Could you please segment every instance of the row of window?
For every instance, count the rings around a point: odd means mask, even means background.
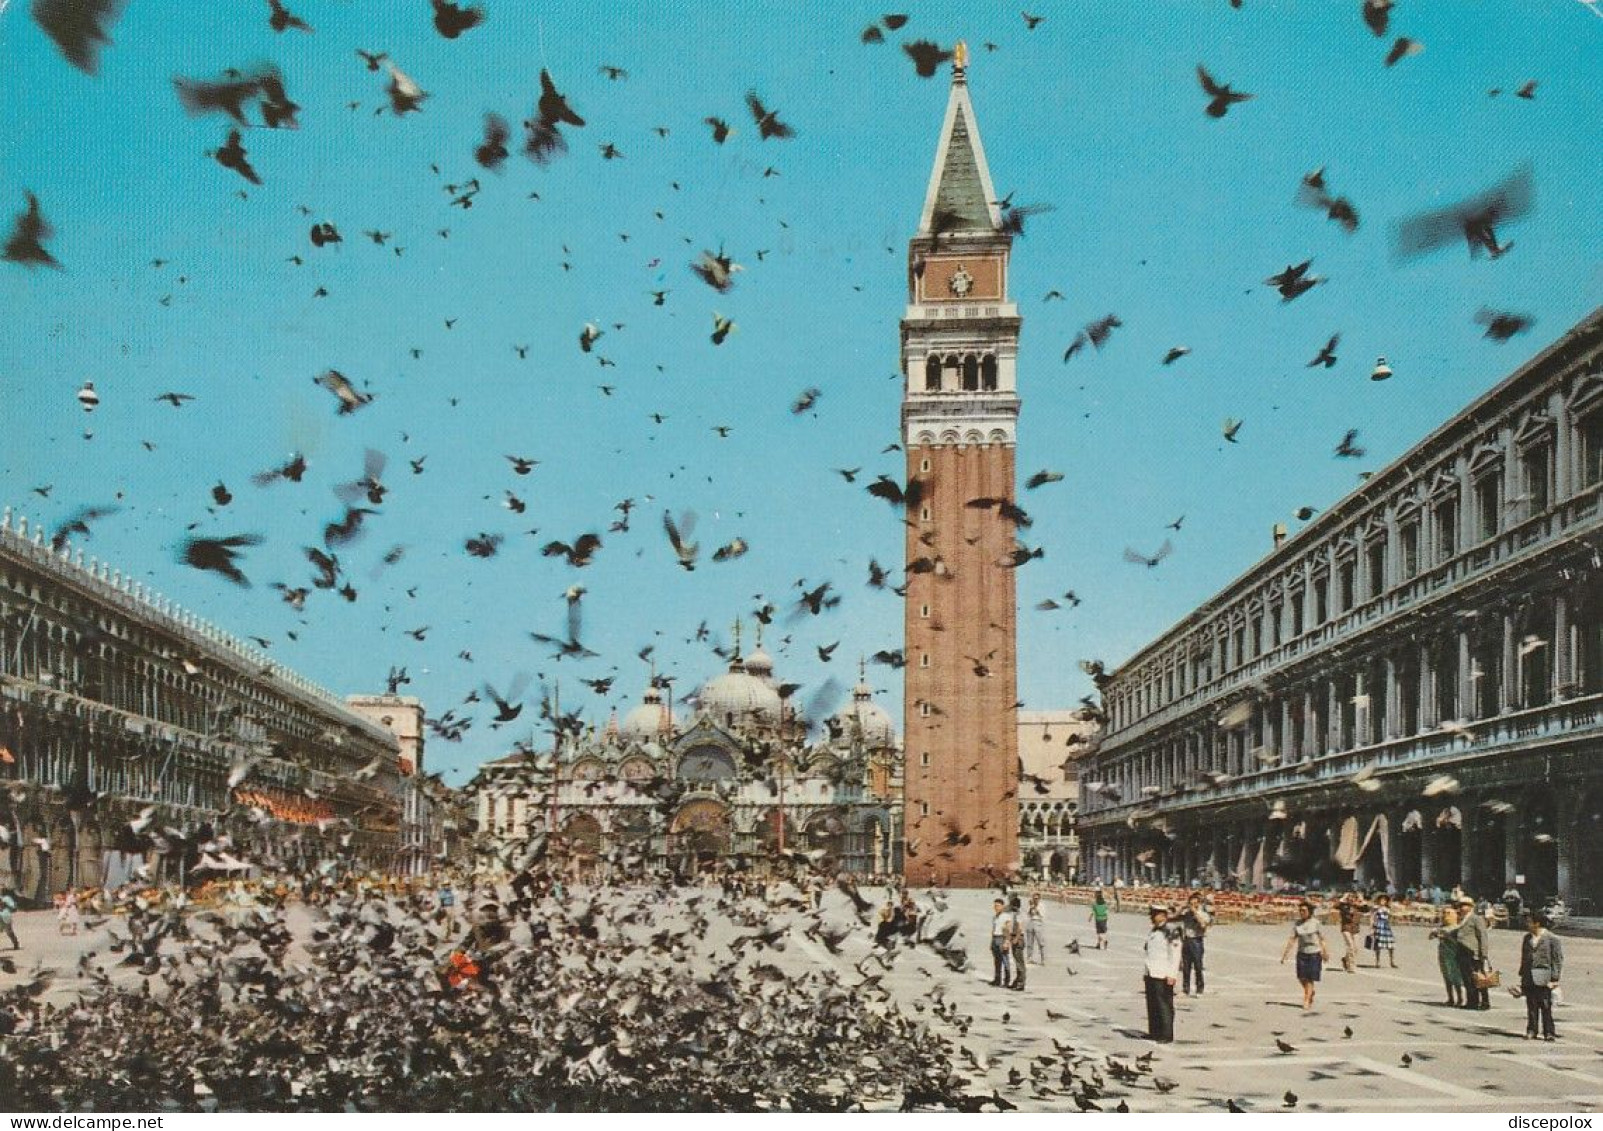
[[[1170,741],[1161,750],[1119,758],[1108,768],[1126,803],[1146,787],[1167,788],[1177,780],[1205,770],[1237,776],[1283,764],[1435,731],[1443,721],[1459,720],[1470,724],[1508,711],[1532,709],[1550,704],[1561,690],[1555,648],[1573,657],[1575,670],[1562,691],[1579,696],[1603,694],[1603,616],[1590,612],[1569,628],[1568,640],[1557,640],[1551,606],[1521,624],[1510,641],[1497,631],[1468,637],[1462,653],[1457,636],[1445,638],[1421,652],[1410,651],[1394,656],[1389,674],[1385,657],[1377,657],[1359,669],[1340,673],[1301,694],[1283,695],[1255,706],[1241,725],[1224,730],[1213,726]]]
[[[1215,634],[1206,651],[1193,651],[1187,661],[1172,665],[1109,699],[1112,729],[1127,726],[1273,649],[1406,584],[1422,574],[1550,509],[1555,495],[1554,445],[1550,433],[1540,442],[1527,443],[1518,452],[1517,494],[1508,497],[1502,459],[1487,457],[1473,464],[1468,509],[1463,508],[1457,477],[1442,475],[1423,506],[1405,504],[1388,524],[1372,523],[1357,542],[1338,550],[1332,573],[1287,582],[1286,596],[1245,617],[1226,632]],[[1603,483],[1603,410],[1583,418],[1576,426],[1578,493]]]

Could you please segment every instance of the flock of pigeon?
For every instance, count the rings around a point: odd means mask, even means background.
[[[181,109],[191,116],[218,120],[224,135],[210,157],[239,179],[242,196],[265,180],[245,147],[252,130],[295,130],[301,109],[277,66],[259,62],[209,78],[175,75],[172,88]],[[381,521],[388,492],[386,453],[369,447],[360,478],[335,485],[344,509],[299,542],[307,573],[273,580],[269,585],[304,624],[310,604],[329,596],[356,603],[362,591],[351,549]],[[1524,165],[1474,197],[1405,220],[1395,230],[1394,254],[1416,256],[1462,241],[1471,255],[1500,258],[1514,245],[1501,231],[1534,208],[1533,172]],[[121,0],[29,0],[33,17],[71,65],[93,76],[122,8]],[[252,584],[249,556],[268,536],[225,527],[236,492],[221,477],[210,487],[211,516],[226,529],[199,532],[194,522],[179,538],[177,561],[242,587]],[[549,69],[541,69],[533,107],[521,120],[523,156],[540,166],[560,160],[588,122]],[[481,172],[442,184],[450,208],[468,212],[484,188],[479,176],[500,173],[518,150],[512,117],[490,109],[471,155]],[[748,554],[750,542],[739,535],[705,550],[695,538],[696,513],[663,509],[659,521],[669,560],[685,572],[726,563]],[[643,504],[629,496],[593,528],[537,542],[542,555],[582,570],[631,529],[631,512]],[[0,258],[27,269],[58,268],[46,203],[29,192],[0,253]],[[430,93],[386,52],[357,48],[350,66],[387,77],[375,114],[404,118],[428,112]],[[788,624],[808,623],[841,603],[841,585],[817,577],[798,579],[794,595],[756,594],[750,615],[766,624],[785,612]],[[700,121],[715,147],[745,128],[776,150],[800,132],[755,88],[745,95],[749,126],[712,113]],[[888,14],[861,31],[861,42],[870,49],[902,34],[901,51],[918,76],[932,78],[957,50],[911,34],[908,14]],[[1348,235],[1360,229],[1360,208],[1319,169],[1309,172],[1296,188],[1295,204],[1321,213]],[[550,660],[598,658],[581,636],[585,585],[568,585],[563,630],[529,634]],[[1009,525],[1017,548],[993,565],[1017,570],[1045,558],[1045,548],[1018,540],[1033,518],[1011,499],[975,498],[967,505]],[[385,391],[330,367],[312,379],[342,419],[365,412]],[[684,266],[715,295],[729,295],[747,268],[721,246],[704,250]],[[55,546],[89,539],[95,524],[137,504],[119,493],[118,501],[94,501],[67,514],[52,530]],[[1253,113],[1253,98],[1199,63],[1195,69],[1207,117]],[[473,36],[487,18],[483,7],[430,0],[434,31],[446,41]],[[1309,258],[1269,274],[1263,281],[1288,304],[1326,282]],[[1125,323],[1116,312],[1086,322],[1063,351],[1063,361],[1106,348]],[[493,688],[475,675],[467,699],[431,719],[435,737],[459,742],[476,721],[464,712]],[[923,485],[882,473],[858,486],[899,512],[917,504]],[[623,324],[587,321],[577,332],[578,349],[604,369],[615,366],[605,348]],[[483,561],[513,549],[507,531],[475,529],[450,550]],[[1476,316],[1488,338],[1502,342],[1530,328],[1531,316],[1487,307]],[[252,476],[259,491],[300,483],[309,469],[305,452]],[[1365,26],[1383,43],[1393,35],[1395,0],[1354,0]],[[314,33],[310,23],[279,0],[270,0],[263,20],[275,35]],[[306,209],[312,253],[337,247],[355,236]],[[1014,203],[1011,193],[998,203],[1004,229],[1023,237],[1026,220],[1051,206]],[[872,559],[865,564],[867,589],[902,594],[894,572]],[[1175,550],[1167,536],[1155,551],[1126,547],[1125,561],[1154,570]],[[524,516],[530,499],[514,482],[487,498],[514,516]],[[789,409],[798,417],[815,414],[825,390],[811,385],[794,396]],[[709,340],[717,348],[739,330],[734,318],[713,310]],[[1327,370],[1337,364],[1341,333],[1332,334],[1306,365]],[[399,542],[388,547],[369,575],[375,581],[415,549]],[[1420,52],[1421,43],[1399,35],[1383,59],[1388,68]],[[1082,597],[1071,589],[1036,604],[1042,614],[1080,605]],[[1333,451],[1338,458],[1362,458],[1356,430],[1348,429]],[[906,661],[898,648],[865,649],[874,662],[894,669]],[[405,251],[389,231],[362,232],[364,239],[399,256]],[[1029,492],[1063,480],[1063,472],[1043,467],[1024,483]],[[515,476],[526,476],[541,460],[515,453],[505,455]],[[1220,427],[1224,443],[1238,444],[1246,422],[1231,416]],[[1167,350],[1161,364],[1183,368],[1192,348],[1178,343]],[[174,389],[156,397],[181,412],[197,397]],[[413,478],[431,471],[426,453],[405,461]],[[820,661],[828,663],[840,639],[814,641]],[[599,69],[610,82],[627,81],[627,70],[605,63]],[[1048,16],[1020,12],[1027,35],[1036,31]],[[690,638],[728,655],[704,626]],[[915,555],[906,572],[940,568],[941,563]],[[1534,102],[1539,83],[1527,79],[1513,94]],[[100,397],[90,382],[78,395],[87,412]],[[412,678],[405,664],[391,671],[392,691]],[[860,467],[834,469],[847,484],[857,484]],[[1381,381],[1392,375],[1382,358],[1371,376]],[[651,290],[654,306],[665,305],[669,289]],[[613,143],[603,142],[604,160],[622,157]],[[499,682],[526,684],[525,673],[514,671]],[[735,426],[721,423],[711,430],[722,440]],[[520,360],[529,358],[529,345],[513,345]],[[290,257],[297,268],[309,262],[309,253]],[[488,726],[509,722],[504,709]],[[416,633],[403,622],[385,628]],[[274,541],[296,535],[275,530]],[[597,386],[611,397],[615,384]],[[771,164],[762,178],[780,174]]]
[[[797,885],[781,885],[777,898],[659,884],[555,894],[539,840],[518,854],[509,889],[467,891],[464,908],[442,908],[433,890],[403,894],[334,871],[288,880],[295,894],[182,912],[132,887],[86,929],[107,946],[82,953],[75,996],[53,990],[57,974],[39,967],[0,995],[0,1094],[26,1110],[260,1111],[707,1110],[994,1110],[1011,1106],[959,1051],[970,1020],[936,993],[907,1012],[880,983],[897,962],[967,967],[960,929],[933,901],[923,942],[905,938],[873,950],[844,978],[786,952],[795,946],[839,956],[849,936],[868,936],[871,905],[846,877],[830,883],[797,859]]]

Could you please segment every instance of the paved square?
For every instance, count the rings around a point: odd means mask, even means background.
[[[1105,1110],[1185,1112],[1223,1110],[1231,1099],[1248,1111],[1283,1110],[1288,1091],[1306,1111],[1594,1110],[1603,1105],[1603,1018],[1592,991],[1603,941],[1566,937],[1565,1001],[1556,1012],[1561,1039],[1553,1044],[1525,1042],[1523,1004],[1500,989],[1489,1012],[1468,1012],[1444,1007],[1433,943],[1422,928],[1398,928],[1399,969],[1327,970],[1313,1013],[1303,1014],[1292,969],[1277,962],[1290,925],[1218,925],[1207,938],[1205,996],[1178,999],[1175,1044],[1164,1048],[1145,1041],[1139,955],[1147,918],[1131,909],[1112,917],[1109,950],[1097,952],[1086,907],[1047,903],[1048,963],[1030,967],[1025,992],[992,989],[987,941],[991,892],[959,891],[947,896],[947,922],[960,922],[971,969],[954,973],[929,946],[897,949],[887,965],[875,961],[871,926],[858,921],[845,894],[831,889],[819,914],[747,901],[732,914],[709,913],[705,941],[677,959],[709,974],[736,963],[773,962],[792,977],[821,976],[859,987],[868,1008],[895,1008],[923,1019],[951,1042],[957,1070],[971,1076],[970,1094],[996,1093],[1023,1110],[1073,1110],[1087,1098]],[[89,984],[75,969],[80,955],[94,951],[93,964],[110,963],[108,928],[126,933],[119,918],[74,938],[58,937],[54,914],[34,912],[17,917],[23,944],[15,973],[0,972],[0,993],[30,978],[37,962],[57,972],[49,997],[63,1003]],[[617,929],[638,943],[627,964],[660,962],[646,944],[653,932],[707,913],[717,894],[704,889],[679,890],[662,903],[641,888],[592,892],[620,913],[644,903],[638,922]],[[1517,963],[1519,933],[1505,930],[1493,933],[1494,960],[1510,982]],[[729,946],[764,920],[769,927],[787,927],[775,949]],[[307,938],[315,912],[295,903],[286,918],[298,941]],[[1152,1070],[1121,1082],[1108,1062],[1130,1066],[1153,1049]],[[832,954],[816,930],[821,923],[854,927]],[[121,967],[111,971],[117,984],[138,985],[139,974]],[[864,1095],[865,1106],[891,1106],[891,1097]],[[1325,937],[1339,958],[1340,936],[1332,927]],[[1064,1063],[1073,1066],[1073,1084],[1061,1083]],[[871,889],[863,894],[877,906],[883,893]],[[1176,1085],[1161,1094],[1154,1080]],[[1279,1052],[1277,1037],[1296,1050]],[[305,961],[297,944],[290,960]],[[211,929],[196,921],[199,938]]]

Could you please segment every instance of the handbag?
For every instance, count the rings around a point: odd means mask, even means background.
[[[1487,989],[1501,986],[1501,972],[1493,968],[1485,970],[1475,970],[1472,974],[1472,981],[1476,989]]]
[[[1375,940],[1373,934],[1369,934],[1364,937],[1364,941],[1363,945],[1366,950],[1374,950]]]

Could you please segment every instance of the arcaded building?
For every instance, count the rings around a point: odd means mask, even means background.
[[[832,717],[812,723],[774,677],[773,661],[760,645],[743,657],[738,646],[727,668],[696,691],[687,717],[679,717],[659,680],[650,679],[638,705],[599,728],[561,735],[556,751],[520,749],[483,767],[467,790],[475,799],[479,829],[490,868],[516,860],[524,848],[554,828],[549,851],[573,872],[620,878],[667,868],[685,877],[723,868],[762,872],[785,866],[785,854],[802,853],[823,869],[867,875],[893,873],[901,868],[901,751],[892,718],[861,679],[848,702]]]
[[[1103,687],[1108,729],[1085,772],[1082,859],[1092,874],[1270,885],[1280,881],[1364,884],[1398,889],[1456,883],[1491,896],[1518,882],[1530,898],[1559,894],[1584,913],[1603,908],[1603,594],[1603,310],[1570,330],[1118,668]]]
[[[988,169],[967,83],[966,49],[959,44],[931,177],[917,232],[908,246],[908,301],[901,324],[902,437],[906,458],[906,551],[904,732],[906,751],[906,873],[909,883],[985,886],[1019,867],[1015,568],[1029,559],[1014,522],[1016,428],[1020,405],[1015,379],[1020,316],[1007,287],[1011,244]]]
[[[143,867],[152,878],[186,881],[207,854],[264,867],[311,868],[331,859],[352,868],[413,871],[439,850],[423,833],[439,791],[418,794],[421,744],[406,763],[396,734],[315,684],[68,544],[55,545],[7,509],[0,518],[0,884],[36,900],[74,886],[120,884]]]

